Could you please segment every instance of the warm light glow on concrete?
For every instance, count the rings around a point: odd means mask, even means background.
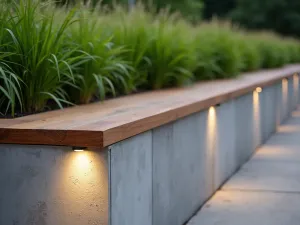
[[[215,138],[216,128],[216,111],[215,107],[210,107],[208,113],[208,125],[207,123],[208,129],[208,134],[207,132],[209,141],[208,143],[214,142]]]
[[[288,80],[287,79],[283,79],[282,82],[282,87],[283,93],[287,93],[288,87]]]
[[[208,113],[207,130],[208,143],[210,144],[210,143],[214,142],[215,138],[216,128],[216,111],[215,107],[210,107]]]
[[[293,79],[294,95],[294,105],[297,105],[299,96],[299,76],[298,74],[294,74]]]
[[[262,88],[261,87],[257,87],[256,90],[257,94],[258,93],[262,92]]]
[[[287,116],[288,108],[288,81],[287,79],[283,79],[282,82],[282,102],[283,116]]]
[[[254,133],[254,135],[253,133],[255,147],[257,147],[260,145],[261,141],[261,128],[260,123],[261,125],[260,110],[260,97],[258,92],[254,91],[253,94],[253,108],[254,130],[253,128]]]
[[[277,132],[280,133],[299,133],[300,131],[300,126],[296,125],[297,126],[293,125],[282,125],[278,127]]]
[[[278,86],[278,90],[279,98],[278,100],[280,101],[277,107],[279,107],[275,110],[277,110],[276,117],[276,131],[280,125],[282,121],[282,120],[286,118],[288,113],[288,81],[285,77],[284,79],[282,79],[281,85]]]
[[[210,107],[208,111],[207,126],[206,136],[207,150],[207,154],[210,156],[208,157],[214,160],[216,147],[217,141],[217,121],[216,108],[214,107]],[[211,168],[212,170],[212,174],[216,173],[214,171],[215,169],[213,164]],[[212,179],[212,184],[211,188],[213,188],[215,186],[214,179]]]
[[[294,81],[295,80],[298,80],[299,82],[299,76],[296,72],[293,76]]]
[[[260,148],[260,150],[256,152],[255,157],[255,159],[259,158],[260,159],[265,157],[276,156],[282,155],[283,151],[282,153],[282,148],[277,146],[270,146],[266,145]]]
[[[211,119],[215,120],[216,112],[215,107],[211,106],[209,109],[209,119]]]
[[[299,111],[296,111],[292,112],[292,117],[296,118],[299,117],[300,117],[300,112]]]
[[[58,196],[63,196],[64,202],[58,203],[62,205],[66,204],[69,211],[65,212],[74,215],[81,215],[78,219],[78,224],[85,224],[87,220],[94,224],[108,224],[109,198],[108,187],[109,183],[108,170],[107,152],[103,151],[94,151],[86,150],[79,152],[69,151],[65,157],[61,159],[61,165],[58,169],[59,173],[53,178],[53,182],[51,182],[52,189],[56,190]],[[93,218],[98,218],[98,220],[94,220]],[[60,201],[59,197],[56,201]],[[84,213],[86,211],[89,213]]]
[[[78,167],[80,170],[84,170],[88,169],[89,165],[89,158],[87,154],[82,153],[80,154],[79,154],[75,157],[77,157],[77,163]]]
[[[261,147],[259,151],[255,154],[254,159],[257,160],[265,160],[274,162],[274,160],[279,161],[285,160],[290,161],[290,160],[295,158],[295,155],[299,156],[298,155],[298,153],[296,149],[294,148],[292,148],[282,145],[267,144]]]

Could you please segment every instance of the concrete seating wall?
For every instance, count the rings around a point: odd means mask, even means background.
[[[220,105],[212,106],[206,110],[194,114],[135,136],[112,145],[102,151],[87,150],[83,152],[74,152],[70,147],[48,146],[13,145],[0,145],[0,225],[181,225],[190,219],[210,196],[255,152],[256,148],[266,141],[280,123],[286,119],[299,102],[299,80],[292,77],[265,88],[260,92],[255,91],[231,100]]]

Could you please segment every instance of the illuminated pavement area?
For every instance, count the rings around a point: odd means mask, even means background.
[[[272,136],[242,168],[232,177],[223,186],[202,208],[186,225],[300,225],[300,108],[298,111],[294,112],[291,118],[278,128],[278,132]]]

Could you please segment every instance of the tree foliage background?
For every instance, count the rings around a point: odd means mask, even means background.
[[[229,12],[229,16],[235,21],[249,28],[256,29],[271,29],[277,32],[285,35],[289,35],[296,36],[300,37],[300,0],[263,0],[265,1],[257,0],[238,0],[236,4],[236,8]]]
[[[191,20],[196,21],[201,19],[202,17],[203,5],[203,1],[201,0],[102,0],[102,3],[106,5],[121,4],[126,5],[126,6],[130,4],[130,2],[140,2],[147,6],[151,6],[152,10],[153,8],[157,11],[168,8],[171,12],[179,12],[185,17]]]
[[[239,24],[251,29],[260,30],[264,29],[271,30],[275,31],[281,34],[286,35],[300,37],[300,0],[221,0],[223,1],[215,0],[204,0],[204,10],[203,14],[205,19],[209,19],[214,16],[230,19]]]
[[[91,1],[94,5],[100,1],[104,5],[122,4],[126,6],[131,2],[141,2],[146,5],[150,6],[158,11],[167,7],[173,12],[178,11],[184,16],[190,20],[194,21],[198,21],[202,19],[210,19],[213,17],[232,20],[236,23],[250,29],[261,30],[263,29],[272,30],[284,35],[300,37],[300,0],[82,0],[85,2]],[[61,0],[63,3],[68,2],[75,2],[78,0]]]

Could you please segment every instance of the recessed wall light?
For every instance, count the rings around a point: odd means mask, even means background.
[[[257,87],[256,90],[256,92],[260,93],[261,91],[262,93],[262,88],[261,87]]]
[[[72,151],[77,152],[81,152],[86,150],[86,148],[84,147],[77,147],[75,146],[71,148],[74,150]]]

